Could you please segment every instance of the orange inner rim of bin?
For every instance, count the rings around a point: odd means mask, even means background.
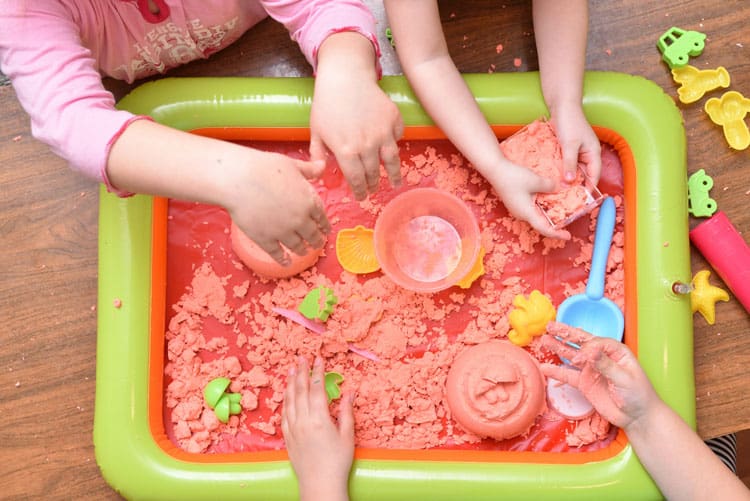
[[[167,199],[155,197],[152,216],[152,248],[149,379],[149,425],[155,441],[166,453],[177,459],[194,463],[261,462],[281,461],[289,459],[285,450],[208,454],[190,453],[179,448],[168,438],[163,420],[164,402],[164,367],[166,292]],[[618,454],[627,444],[625,433],[620,429],[612,442],[604,448],[594,451],[576,453],[437,449],[423,450],[411,450],[356,448],[355,459],[402,461],[485,462],[504,462],[548,464],[578,464],[607,460]],[[618,153],[623,171],[625,203],[625,235],[625,304],[636,305],[636,210],[637,206],[635,161],[628,144],[617,132],[605,128],[593,127],[601,141],[610,145]],[[198,135],[232,141],[247,140],[310,141],[309,128],[197,128],[191,132]],[[410,126],[405,129],[403,141],[446,139],[445,135],[435,126]],[[626,330],[624,341],[633,352],[637,354],[637,307],[626,308],[625,319]],[[507,138],[522,126],[492,126],[497,138]]]

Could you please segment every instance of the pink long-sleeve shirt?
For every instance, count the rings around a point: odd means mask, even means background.
[[[128,112],[116,110],[113,95],[102,86],[102,75],[131,82],[137,79],[160,73],[193,60],[206,58],[237,40],[248,29],[269,15],[286,27],[310,63],[315,67],[317,50],[328,35],[347,30],[359,32],[371,40],[379,53],[374,31],[374,20],[368,9],[358,0],[156,0],[160,13],[151,14],[147,0],[4,0],[0,12],[0,70],[10,78],[20,103],[30,116],[32,135],[50,146],[54,152],[68,161],[72,168],[111,187],[106,177],[106,165],[111,145],[129,123],[139,118]]]

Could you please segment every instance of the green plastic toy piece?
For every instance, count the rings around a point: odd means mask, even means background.
[[[336,372],[326,372],[324,378],[324,384],[329,404],[332,400],[340,398],[341,394],[340,385],[344,380],[343,376]]]
[[[319,286],[308,293],[303,300],[299,307],[299,311],[307,318],[313,320],[319,320],[325,322],[329,317],[338,301],[332,289],[323,286]]]
[[[296,496],[298,486],[292,469],[283,456],[247,451],[217,461],[195,460],[166,451],[151,423],[163,419],[164,402],[153,402],[156,382],[144,372],[163,363],[166,341],[154,338],[152,314],[165,303],[166,284],[153,273],[167,255],[167,200],[141,195],[122,200],[101,185],[99,196],[99,313],[97,333],[96,404],[93,433],[97,462],[106,481],[126,499],[245,500],[253,496],[276,501]],[[694,369],[690,346],[693,323],[690,301],[665,293],[664,283],[691,282],[690,255],[687,235],[686,138],[681,112],[661,87],[649,80],[622,73],[589,71],[585,75],[584,110],[591,123],[617,133],[632,149],[631,180],[625,187],[624,200],[634,208],[632,248],[635,256],[626,263],[636,275],[638,287],[625,301],[638,319],[634,334],[640,361],[661,396],[692,428],[696,425]],[[499,489],[507,499],[656,499],[662,496],[624,436],[591,457],[573,452],[481,451],[485,461],[464,460],[466,451],[411,451],[408,459],[385,451],[359,458],[349,480],[353,498],[461,499],[470,491],[475,500],[496,498]],[[308,128],[314,81],[310,78],[214,78],[168,78],[146,83],[121,100],[117,108],[152,117],[157,122],[187,131],[210,128],[218,133],[228,126],[243,133],[232,140],[262,140],[264,128]],[[526,124],[547,113],[536,71],[463,75],[491,125]],[[388,75],[379,82],[398,105],[407,128],[432,125],[403,76]],[[114,296],[129,306],[112,315],[106,311]],[[427,126],[424,137],[426,141],[442,140],[438,130]],[[561,464],[572,455],[574,464]]]
[[[391,46],[395,48],[395,44],[392,32],[392,31],[389,26],[387,29],[386,27],[385,33],[386,37],[389,42]]]
[[[709,191],[713,186],[713,179],[705,173],[704,169],[700,169],[689,177],[688,182],[688,210],[694,217],[708,217],[714,214],[717,209],[717,203],[709,195]]]
[[[228,378],[222,377],[214,379],[207,384],[204,389],[204,398],[208,406],[213,409],[217,419],[223,423],[227,423],[229,419],[230,415],[235,415],[240,413],[242,409],[240,403],[242,395],[238,393],[227,393],[226,390],[231,382]]]
[[[211,408],[215,408],[231,382],[228,378],[220,377],[214,379],[207,384],[204,389],[204,398],[207,404]]]
[[[658,40],[657,46],[662,55],[662,59],[668,64],[670,68],[678,68],[686,65],[689,60],[689,56],[697,56],[701,54],[705,46],[706,35],[700,32],[690,30],[686,30],[676,27],[671,27]]]

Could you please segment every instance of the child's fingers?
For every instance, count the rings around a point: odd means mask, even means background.
[[[597,141],[596,145],[597,147],[595,151],[588,152],[584,157],[585,170],[589,179],[594,186],[598,185],[601,173],[601,150]]]
[[[297,372],[294,381],[294,394],[295,418],[304,419],[309,415],[309,407],[308,396],[310,391],[309,386],[310,379],[309,377],[310,369],[306,357],[299,357],[298,361]]]
[[[297,231],[298,236],[310,246],[314,249],[321,249],[325,244],[326,238],[318,226],[317,222],[311,219],[309,224],[306,224]]]
[[[575,362],[589,363],[598,372],[605,378],[616,386],[624,387],[631,386],[633,379],[633,372],[629,362],[632,361],[637,368],[637,362],[634,357],[626,358],[630,351],[625,345],[615,340],[608,338],[596,337],[583,345]]]
[[[380,147],[380,154],[382,161],[390,182],[392,186],[397,187],[401,185],[401,174],[399,150],[397,143],[396,144],[395,140]]]
[[[325,169],[326,165],[325,159],[312,160],[311,161],[297,160],[296,164],[298,169],[306,179],[316,179],[320,177],[323,173]]]
[[[523,203],[516,206],[516,217],[526,221],[538,232],[545,237],[565,240],[569,240],[571,237],[570,233],[564,229],[555,229],[554,227],[534,201],[534,193],[542,193],[554,191],[555,187],[555,182],[550,179],[534,175],[534,180],[529,183],[529,196]]]
[[[295,384],[297,373],[297,367],[293,365],[289,369],[287,379],[287,384],[284,395],[284,399],[282,409],[282,430],[285,425],[287,429],[284,435],[288,435],[288,424],[296,422],[295,395]]]
[[[530,211],[528,216],[524,218],[537,232],[546,237],[563,240],[570,240],[571,236],[567,230],[561,229],[555,229],[546,218],[542,214],[540,210],[535,206],[532,211]]]
[[[601,373],[615,388],[627,388],[632,387],[635,380],[630,372],[611,358],[602,352],[600,352],[600,356],[595,360],[594,365],[597,371]]]
[[[603,351],[610,358],[616,362],[620,362],[624,359],[629,359],[636,363],[635,357],[628,347],[624,344],[613,339],[607,338],[597,338],[597,342],[601,345]]]
[[[530,194],[512,202],[512,207],[507,207],[516,218],[526,221],[540,234],[547,237],[566,240],[570,239],[570,233],[562,229],[555,229],[546,218],[539,207],[535,203],[532,196]]]
[[[281,246],[278,241],[260,240],[255,242],[271,257],[278,263],[284,266],[288,266],[291,264],[291,260],[287,253]]]
[[[306,255],[308,251],[307,246],[304,239],[296,232],[289,232],[281,237],[281,243],[287,248],[296,254],[300,256]],[[311,219],[307,225],[311,227],[313,223]],[[306,233],[309,231],[306,229],[301,229]]]
[[[529,187],[531,192],[536,193],[547,193],[555,191],[557,187],[557,183],[552,179],[534,174],[531,182]]]
[[[337,152],[336,158],[352,190],[354,195],[357,200],[363,200],[367,197],[368,191],[368,182],[366,177],[365,168],[357,152],[352,151],[350,152]]]
[[[398,119],[393,127],[392,134],[392,138],[381,146],[380,153],[383,164],[392,186],[396,187],[401,185],[401,164],[398,143],[404,132],[403,118],[399,115]]]
[[[311,161],[323,161],[324,165],[327,157],[327,149],[320,137],[314,133],[311,137],[309,150]]]
[[[310,378],[310,392],[309,397],[311,409],[328,412],[328,404],[327,395],[325,389],[324,370],[322,358],[320,356],[316,356],[313,366]]]
[[[588,340],[580,343],[579,357],[583,359],[587,359],[591,361],[597,360],[602,354],[607,357],[618,363],[624,358],[629,357],[636,360],[626,345],[614,339],[603,337],[593,336]]]
[[[628,348],[624,344],[616,342],[610,343],[601,343],[602,348],[598,357],[594,358],[595,368],[616,385],[625,386],[631,383],[634,379],[637,373],[642,371],[637,361]]]
[[[372,148],[364,150],[360,153],[360,157],[364,170],[368,193],[374,193],[378,190],[380,182],[380,167],[379,148]]]
[[[309,251],[309,247],[316,249],[320,249],[325,244],[326,238],[326,234],[330,231],[330,227],[325,210],[320,207],[322,204],[315,203],[310,209],[308,218],[304,219],[295,229],[296,231],[285,234],[281,240],[284,245],[298,255],[306,255]]]
[[[331,231],[330,221],[328,219],[325,207],[320,197],[316,196],[314,201],[315,201],[313,209],[311,211],[310,216],[316,224],[319,230],[324,234],[328,235]]]
[[[619,377],[622,372],[622,368],[608,356],[600,351],[594,360],[594,365],[598,371],[608,379],[613,380]]]
[[[584,133],[578,156],[578,164],[583,167],[590,181],[593,185],[597,185],[600,177],[602,164],[601,149],[601,144],[597,136],[588,126],[588,133]]]
[[[581,345],[595,337],[593,335],[579,328],[571,326],[561,322],[552,321],[547,324],[547,333],[560,338],[566,341]]]
[[[580,379],[580,371],[569,367],[562,366],[546,363],[541,363],[540,368],[541,372],[546,376],[577,388],[579,387]]]
[[[396,122],[393,128],[393,136],[395,141],[397,141],[401,139],[403,135],[404,131],[404,126],[403,119],[399,113],[399,115],[398,119]]]
[[[544,334],[541,338],[541,346],[551,351],[559,356],[568,360],[573,360],[577,354],[577,350],[549,334]]]
[[[338,422],[340,435],[353,443],[354,437],[354,428],[353,405],[353,395],[347,393],[341,400],[339,409]]]
[[[566,182],[571,182],[575,180],[578,161],[579,151],[581,146],[579,142],[569,141],[561,145],[563,165],[563,177]]]

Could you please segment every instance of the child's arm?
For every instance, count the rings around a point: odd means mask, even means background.
[[[319,175],[324,166],[322,162],[307,162],[226,142],[190,134],[149,121],[140,120],[130,124],[115,142],[110,153],[107,168],[109,180],[120,189],[138,193],[156,194],[172,198],[208,203],[224,207],[238,226],[253,240],[276,260],[282,263],[289,259],[278,244],[282,243],[291,251],[303,255],[307,252],[306,245],[321,248],[330,229],[322,202],[306,178]]]
[[[316,357],[311,374],[307,360],[301,357],[296,368],[292,367],[289,373],[282,411],[282,429],[288,454],[299,483],[300,497],[302,501],[326,500],[335,501],[348,499],[348,478],[353,459],[354,445],[354,423],[352,411],[352,401],[349,395],[345,395],[341,401],[337,427],[330,415],[324,385],[324,374],[323,363],[320,357]]]
[[[535,205],[533,198],[535,193],[553,191],[554,181],[539,177],[528,169],[512,163],[503,156],[495,136],[450,57],[442,30],[436,0],[385,0],[385,5],[400,62],[407,77],[422,105],[451,141],[490,183],[511,214],[528,222],[543,235],[558,238],[571,238],[567,231],[553,229]]]
[[[632,423],[625,431],[639,459],[667,499],[684,500],[750,500],[750,492],[742,482],[674,411],[660,400],[658,405],[653,408],[640,419]]]
[[[205,138],[171,129],[115,109],[113,96],[104,89],[93,53],[81,44],[78,25],[62,3],[50,1],[32,3],[12,2],[0,15],[0,65],[11,79],[19,100],[30,116],[34,135],[49,145],[75,168],[123,194],[134,192],[212,203],[226,208],[241,229],[279,261],[284,261],[279,241],[296,253],[306,253],[305,242],[312,247],[322,247],[329,226],[322,204],[303,174],[313,175],[322,169],[322,164],[297,161],[284,156],[261,152],[219,140]]]
[[[341,32],[330,35],[320,47],[315,82],[315,90],[310,120],[311,130],[310,154],[312,159],[325,159],[326,150],[330,150],[335,156],[357,199],[364,199],[368,193],[374,193],[379,189],[381,159],[392,185],[399,186],[401,179],[399,151],[397,143],[403,132],[403,125],[399,111],[395,104],[378,86],[377,57],[372,42],[356,32]]]
[[[612,339],[596,337],[582,331],[552,322],[548,327],[547,334],[542,338],[543,345],[571,361],[576,368],[542,364],[542,371],[545,375],[579,388],[599,413],[610,422],[624,430],[639,459],[667,499],[722,499],[743,500],[750,499],[750,492],[677,414],[659,398],[639,363],[627,346]],[[553,336],[581,345],[581,350],[573,350]]]
[[[357,199],[363,199],[370,193],[377,191],[380,180],[380,166],[381,160],[392,184],[397,185],[400,181],[400,162],[396,141],[402,136],[403,126],[398,108],[378,86],[380,53],[372,14],[360,0],[262,0],[265,8],[271,16],[285,25],[316,72],[315,92],[311,112],[311,138],[310,153],[314,160],[325,159],[328,149],[333,153]]]
[[[562,6],[558,0],[533,0],[534,28],[539,60],[542,89],[562,150],[565,179],[570,180],[574,179],[576,167],[581,164],[594,184],[598,183],[601,167],[600,143],[588,122],[582,110],[582,91],[587,39],[588,5],[586,0],[575,0],[567,2]]]

